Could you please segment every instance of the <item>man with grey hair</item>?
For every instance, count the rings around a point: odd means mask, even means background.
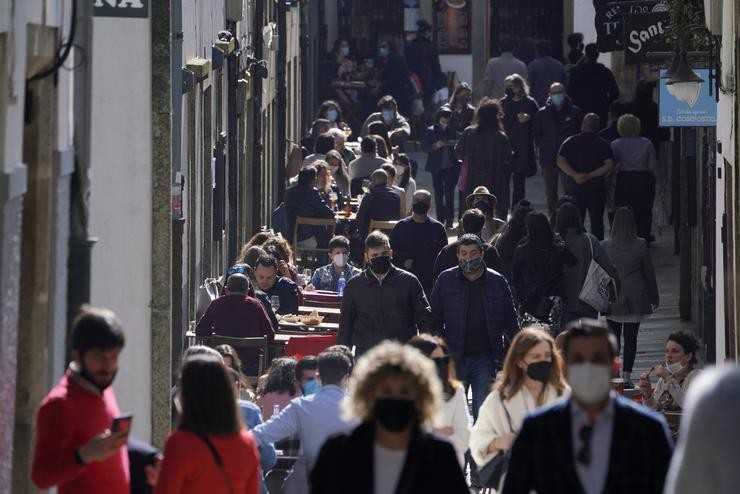
[[[377,169],[371,173],[371,179],[370,192],[363,197],[357,215],[357,225],[361,238],[365,238],[369,232],[371,220],[381,221],[398,220],[400,216],[400,195],[388,185],[388,175],[383,169]]]
[[[412,201],[412,214],[395,225],[390,235],[390,243],[394,253],[393,260],[394,264],[413,273],[419,280],[426,293],[431,293],[434,281],[433,276],[435,260],[440,251],[447,245],[448,241],[445,227],[442,223],[428,216],[428,212],[431,206],[431,192],[420,188],[414,193]]]
[[[600,124],[600,117],[594,113],[589,113],[582,119],[581,132],[565,140],[560,148],[558,155],[557,166],[566,177],[566,192],[575,198],[581,214],[581,219],[585,221],[585,215],[588,211],[591,227],[591,233],[602,241],[604,237],[604,223],[603,219],[606,197],[605,176],[614,166],[612,149],[608,142],[597,135]]]

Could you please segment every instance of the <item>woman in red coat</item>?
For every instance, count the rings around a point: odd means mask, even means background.
[[[244,430],[238,412],[234,384],[223,362],[209,355],[198,355],[186,361],[182,370],[179,400],[183,409],[177,430],[170,435],[166,442],[162,467],[154,494],[183,494],[207,492],[211,494],[258,494],[260,487],[260,469],[258,452],[252,435]]]

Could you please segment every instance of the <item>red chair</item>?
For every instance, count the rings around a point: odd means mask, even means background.
[[[316,335],[291,337],[285,347],[284,354],[285,357],[297,355],[301,356],[312,355],[317,355],[322,351],[331,346],[336,344],[336,334],[331,334],[327,335]]]

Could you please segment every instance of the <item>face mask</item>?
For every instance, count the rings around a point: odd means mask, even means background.
[[[350,51],[349,47],[343,47],[342,46],[341,51],[344,57],[346,57],[348,56]]]
[[[389,52],[389,51],[388,47],[380,47],[378,51],[380,57],[386,58],[388,56]]]
[[[492,209],[489,202],[484,200],[483,200],[476,202],[474,205],[475,208],[478,209],[486,215],[489,215],[492,211]]]
[[[559,106],[563,104],[565,100],[565,96],[562,94],[555,94],[551,96],[551,99],[554,105]]]
[[[382,275],[388,272],[391,263],[389,256],[379,256],[369,260],[371,270],[375,273]]]
[[[405,429],[416,416],[415,405],[413,401],[400,399],[385,398],[376,400],[374,408],[374,415],[378,422],[386,429],[393,432],[399,432]]]
[[[340,267],[344,267],[347,261],[348,257],[348,255],[343,253],[339,253],[334,255],[332,259],[335,266]]]
[[[319,390],[320,386],[316,379],[311,379],[302,385],[302,391],[304,396],[314,395]]]
[[[505,90],[505,94],[508,98],[512,98],[515,94],[514,90],[511,88],[506,88]]]
[[[426,215],[429,210],[430,206],[427,204],[423,202],[416,202],[412,204],[412,211],[417,214],[422,215]]]
[[[396,173],[397,179],[399,179],[405,172],[406,171],[404,167],[402,166],[394,166]]]
[[[666,366],[665,366],[669,373],[674,374],[674,375],[680,372],[683,368],[684,367],[682,361],[680,361],[673,364],[667,364],[666,362]]]
[[[552,365],[552,361],[539,361],[528,364],[526,372],[529,377],[534,380],[543,382],[547,382],[550,376]]]
[[[471,273],[475,272],[481,268],[483,262],[481,258],[475,258],[477,259],[465,260],[460,260],[459,265],[462,271],[466,273]]]
[[[335,110],[328,110],[326,114],[329,121],[335,122],[338,116],[338,112]]]
[[[464,106],[465,106],[469,103],[471,99],[470,96],[460,96],[458,99],[458,101],[459,105]]]
[[[567,379],[572,389],[574,397],[579,401],[585,404],[595,404],[607,397],[610,389],[611,367],[589,363],[568,365],[567,370]]]
[[[382,117],[384,121],[389,122],[393,121],[394,120],[396,115],[394,111],[382,111]]]

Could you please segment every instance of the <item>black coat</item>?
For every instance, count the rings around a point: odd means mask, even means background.
[[[371,220],[384,221],[398,220],[400,218],[401,208],[400,198],[399,194],[385,184],[381,184],[375,186],[370,189],[370,193],[364,195],[359,207],[356,218],[357,227],[363,240],[368,235]]]
[[[339,327],[337,335],[337,343],[357,347],[356,356],[386,339],[392,339],[405,342],[420,331],[431,332],[432,328],[431,309],[419,280],[413,274],[392,265],[381,283],[368,269],[350,279],[347,283],[342,299]]]
[[[288,231],[291,242],[293,235],[295,222],[297,216],[313,218],[323,218],[327,219],[335,217],[334,211],[324,202],[316,188],[299,184],[289,188],[285,192],[284,203],[285,203]],[[298,240],[304,240],[314,235],[319,238],[327,235],[325,228],[313,226],[301,226],[298,231]]]
[[[401,53],[390,53],[382,66],[380,76],[381,90],[382,94],[389,94],[396,99],[400,113],[406,115],[410,113],[410,106],[413,89],[410,81],[409,72],[406,61]]]
[[[585,113],[595,113],[600,116],[602,128],[606,126],[608,118],[608,108],[611,103],[619,98],[619,88],[611,71],[601,63],[586,61],[573,68],[570,75],[570,81],[568,87],[568,94],[576,105]]]
[[[409,70],[417,75],[421,80],[425,94],[425,98],[432,93],[446,85],[446,78],[441,69],[438,52],[436,48],[427,37],[418,36],[408,44],[405,51],[405,58],[407,62]]]
[[[567,138],[580,132],[583,115],[581,109],[574,105],[570,99],[566,98],[563,108],[558,111],[549,98],[546,103],[536,114],[533,129],[535,144],[539,147],[540,155],[540,166],[556,166],[558,152],[562,144]]]
[[[514,153],[511,164],[513,173],[525,174],[529,177],[536,173],[536,167],[533,136],[533,127],[538,108],[537,102],[533,98],[528,96],[516,102],[507,96],[500,101],[504,111],[504,126]],[[521,124],[518,119],[518,113],[527,113],[530,117],[528,121]]]
[[[347,493],[360,494],[372,494],[374,490],[373,450],[374,436],[374,424],[364,423],[349,433],[336,436],[326,441],[321,450],[310,477],[312,494],[343,494]],[[412,435],[405,462],[394,494],[426,494],[430,493],[465,494],[469,492],[454,450],[451,444],[420,430],[415,430]]]
[[[443,157],[443,153],[447,153],[448,159],[452,166],[458,166],[459,162],[454,153],[454,143],[449,143],[449,141],[456,141],[457,136],[455,130],[449,125],[443,129],[440,125],[437,124],[427,127],[422,144],[422,148],[428,155],[425,168],[427,172],[434,173],[441,171]],[[434,149],[433,144],[440,140],[447,142],[446,146],[438,149]]]

